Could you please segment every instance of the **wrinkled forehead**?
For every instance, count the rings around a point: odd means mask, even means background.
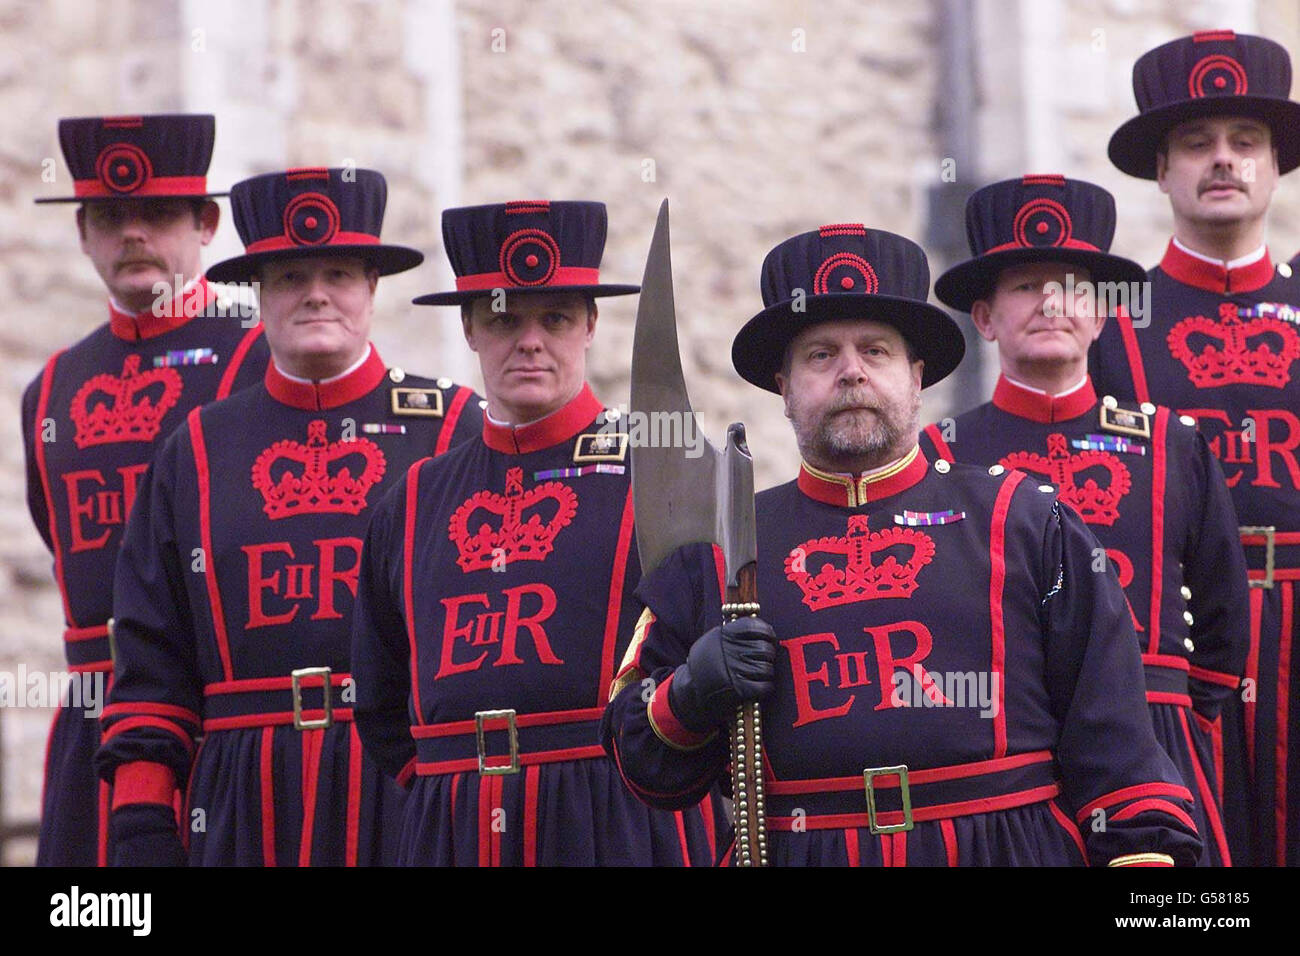
[[[791,348],[800,348],[815,342],[846,343],[853,342],[880,341],[900,348],[904,346],[905,340],[901,332],[894,326],[880,321],[864,319],[837,319],[816,323],[800,331],[791,342]]]
[[[1170,129],[1167,136],[1170,140],[1191,136],[1224,132],[1229,134],[1245,132],[1271,137],[1271,128],[1265,121],[1248,116],[1224,114],[1217,114],[1209,116],[1194,118],[1178,124]]]

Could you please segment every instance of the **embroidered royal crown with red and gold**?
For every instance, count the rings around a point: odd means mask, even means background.
[[[139,372],[140,355],[134,354],[125,357],[121,377],[108,373],[99,374],[86,381],[76,393],[70,406],[70,415],[75,425],[75,443],[79,449],[95,445],[129,441],[150,442],[158,435],[163,418],[176,404],[182,393],[182,379],[175,369],[167,367]],[[109,397],[110,402],[98,401],[90,408],[92,396]]]
[[[1167,341],[1172,355],[1187,367],[1189,380],[1198,387],[1217,387],[1232,384],[1248,384],[1282,388],[1290,381],[1290,364],[1300,356],[1300,335],[1292,324],[1276,317],[1257,315],[1242,321],[1237,304],[1224,302],[1219,308],[1221,322],[1216,322],[1201,314],[1186,318],[1174,325],[1168,333]],[[1193,351],[1193,334],[1212,340],[1201,344],[1199,351]]]
[[[386,461],[381,449],[368,439],[356,438],[331,442],[326,439],[326,421],[317,419],[309,422],[307,443],[290,440],[278,440],[259,455],[251,468],[252,484],[263,495],[265,514],[273,520],[311,513],[333,513],[358,514],[366,507],[368,492],[384,477]],[[359,474],[352,469],[360,464]]]
[[[549,481],[526,490],[522,489],[523,469],[513,466],[507,472],[504,495],[486,490],[476,492],[452,513],[449,525],[449,537],[459,550],[458,564],[466,572],[496,567],[518,560],[543,561],[552,551],[555,538],[559,531],[571,522],[577,511],[577,498],[573,490],[561,482]],[[471,521],[478,522],[471,531]]]
[[[1127,467],[1114,455],[1106,451],[1088,450],[1070,453],[1065,434],[1053,433],[1048,436],[1048,453],[1046,457],[1034,452],[1020,451],[1005,456],[999,461],[1003,466],[1043,476],[1058,487],[1058,498],[1073,507],[1087,523],[1113,525],[1119,516],[1118,505],[1131,488],[1131,476]],[[1084,473],[1093,468],[1102,468],[1110,475],[1105,485],[1099,485],[1095,477],[1084,477]]]
[[[810,539],[792,550],[785,560],[785,575],[803,591],[803,602],[814,611],[845,604],[880,598],[909,598],[916,590],[918,572],[934,557],[935,545],[928,535],[913,528],[891,527],[875,532],[870,531],[866,514],[849,516],[846,536]],[[816,573],[811,572],[815,555],[828,555]]]

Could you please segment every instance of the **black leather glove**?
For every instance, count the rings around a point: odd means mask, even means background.
[[[705,732],[727,722],[741,704],[758,700],[770,694],[774,686],[776,650],[776,636],[770,625],[758,617],[742,617],[705,632],[692,646],[686,662],[676,668],[669,686],[669,705],[676,718],[687,728],[697,733]]]
[[[110,825],[112,853],[110,864],[114,866],[186,866],[187,858],[179,833],[173,808],[157,804],[132,804],[115,809],[110,816]]]

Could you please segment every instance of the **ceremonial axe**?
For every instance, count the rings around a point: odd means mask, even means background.
[[[653,447],[646,441],[632,443],[631,454],[636,536],[642,573],[648,576],[672,553],[684,545],[709,542],[719,546],[724,556],[726,596],[720,611],[730,620],[758,613],[753,463],[747,448],[743,422],[729,425],[724,448],[718,449],[705,439],[699,457],[688,456],[686,447]],[[663,431],[686,436],[688,427],[695,427],[694,414],[685,384],[678,343],[671,265],[668,201],[664,199],[659,212],[643,278],[635,328],[631,381],[631,414],[648,422],[678,419],[681,428]],[[764,811],[760,716],[758,703],[749,703],[738,709],[731,731],[731,762],[736,834],[736,865],[761,867],[767,863]]]

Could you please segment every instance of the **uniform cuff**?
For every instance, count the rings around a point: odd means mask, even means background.
[[[124,806],[143,804],[158,804],[171,808],[173,804],[173,799],[176,788],[175,777],[171,768],[163,764],[144,761],[124,763],[118,767],[114,775],[112,811]]]
[[[705,733],[696,733],[683,726],[672,712],[669,703],[669,690],[673,677],[670,677],[656,688],[647,705],[647,715],[652,729],[658,738],[673,749],[683,751],[693,751],[701,748],[716,736],[716,730]]]
[[[1146,852],[1119,856],[1114,858],[1108,863],[1108,867],[1136,866],[1143,867],[1171,867],[1175,865],[1172,857],[1163,853]]]

